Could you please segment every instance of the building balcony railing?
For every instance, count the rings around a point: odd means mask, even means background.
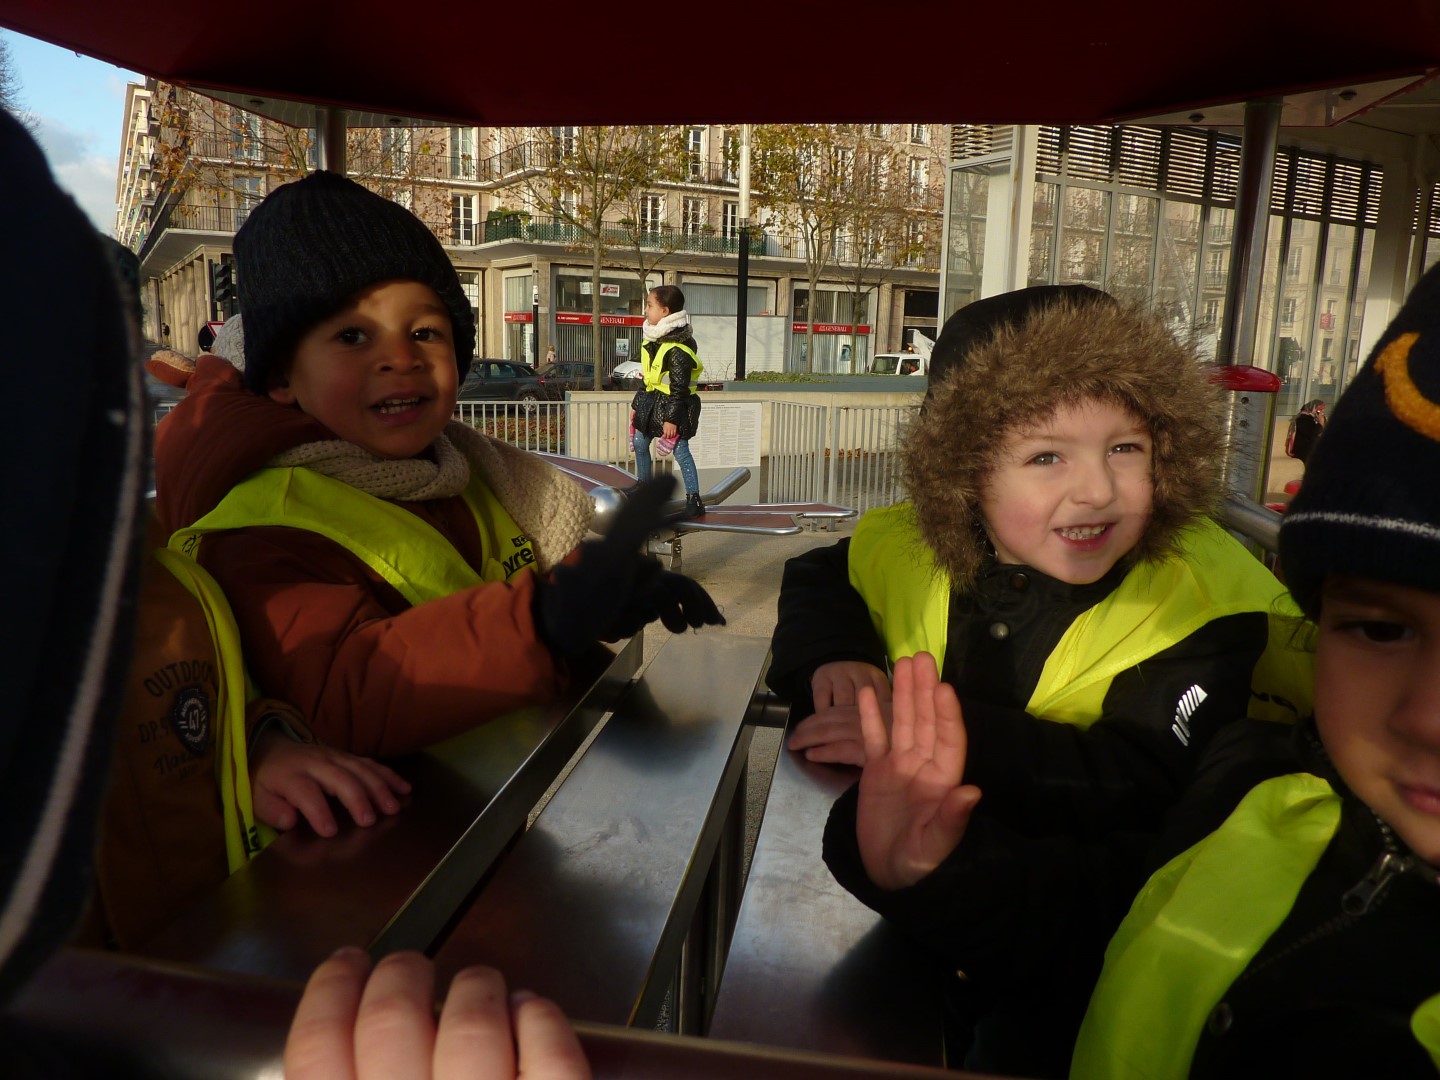
[[[219,206],[180,204],[171,209],[164,227],[171,230],[188,230],[220,234],[234,234],[254,207]]]
[[[604,229],[604,243],[612,248],[639,247],[668,250],[724,254],[739,254],[739,239],[712,232],[689,232],[670,226],[633,229],[618,224]],[[483,243],[507,240],[517,240],[534,243],[557,243],[575,247],[589,244],[589,239],[581,229],[565,221],[551,218],[536,218],[514,213],[486,220],[483,227]],[[752,255],[767,254],[765,233],[751,233],[749,247]]]
[[[484,183],[497,183],[527,172],[547,169],[562,161],[573,149],[567,148],[563,140],[537,140],[531,139],[475,162],[471,175],[466,177]],[[691,158],[687,161],[681,177],[662,182],[736,186],[738,182],[738,168],[729,161]]]
[[[635,247],[638,239],[640,248],[699,253],[733,255],[739,252],[739,238],[710,231],[690,232],[669,225],[636,231],[617,224],[606,229],[604,240],[607,247],[617,251]],[[522,212],[489,218],[482,226],[482,243],[511,240],[533,243],[561,244],[575,248],[588,247],[590,242],[580,229],[562,220],[530,217]],[[806,241],[801,236],[780,234],[754,229],[749,234],[749,251],[754,256],[803,261],[806,257]],[[921,272],[938,265],[938,252],[928,250],[923,256],[900,260],[897,264]],[[837,246],[830,261],[832,265],[855,265],[858,246],[850,242]],[[875,266],[884,265],[884,257],[865,260]],[[452,237],[450,242],[464,244],[465,240]]]

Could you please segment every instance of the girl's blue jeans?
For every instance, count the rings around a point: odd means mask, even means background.
[[[687,439],[681,439],[676,442],[673,452],[674,459],[679,466],[686,494],[699,494],[698,472]],[[647,437],[637,430],[634,439],[634,448],[636,455],[636,473],[639,480],[644,481],[651,478],[653,466],[650,451],[651,439]]]

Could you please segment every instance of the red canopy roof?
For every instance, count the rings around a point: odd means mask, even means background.
[[[182,3],[153,8],[109,0],[0,0],[0,25],[169,81],[270,97],[287,97],[369,111],[488,125],[677,122],[867,121],[1096,123],[1289,92],[1416,75],[1440,64],[1440,5],[1431,0],[1397,0],[1358,6],[1349,0],[1217,0],[1184,8],[1135,0],[1032,0],[1028,3],[917,0],[849,6],[741,1],[688,5],[672,27],[658,8],[561,0],[531,5],[437,0],[257,1],[237,7]]]

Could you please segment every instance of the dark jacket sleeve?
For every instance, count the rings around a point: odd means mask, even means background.
[[[1006,827],[981,801],[960,844],[938,868],[911,887],[890,891],[877,888],[866,875],[855,838],[858,784],[837,800],[828,819],[823,842],[825,863],[842,886],[952,968],[963,973],[979,1010],[1008,1009],[1019,1016],[1030,1038],[1052,1041],[1064,1061],[1103,963],[1104,950],[1141,887],[1154,871],[1219,826],[1253,785],[1294,769],[1290,726],[1242,719],[1225,726],[1195,770],[1194,780],[1176,806],[1141,829],[1118,831],[1079,841],[1063,836],[1027,836]],[[1040,1060],[1056,1056],[1037,1048],[1030,1056]]]
[[[862,660],[886,671],[886,650],[871,620],[866,602],[848,581],[848,537],[831,546],[817,548],[786,561],[778,601],[777,621],[771,644],[772,659],[766,680],[773,691],[795,704],[795,715],[805,716],[813,711],[810,695],[811,676],[821,664],[841,660]]]
[[[1062,831],[1072,835],[1123,829],[1164,815],[1185,788],[1197,761],[1220,726],[1247,713],[1252,671],[1267,643],[1267,615],[1256,611],[1215,619],[1181,642],[1115,677],[1106,696],[1100,718],[1087,729],[1034,717],[1019,709],[998,707],[961,697],[970,745],[965,779],[984,790],[988,812],[1020,832],[1036,835]]]

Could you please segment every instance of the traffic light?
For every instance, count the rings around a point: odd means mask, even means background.
[[[237,297],[233,263],[227,261],[211,262],[210,268],[213,303],[225,318],[235,313]]]

